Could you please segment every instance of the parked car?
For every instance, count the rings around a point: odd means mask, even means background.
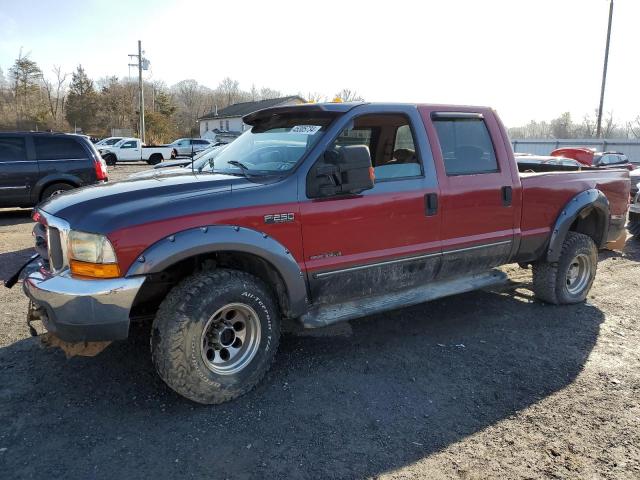
[[[630,173],[631,183],[630,199],[629,218],[628,229],[631,234],[639,238],[640,238],[640,170],[635,170]]]
[[[243,121],[252,127],[216,157],[211,175],[186,174],[119,182],[67,194],[41,205],[34,213],[36,242],[42,257],[27,265],[23,289],[32,303],[28,320],[41,319],[48,330],[67,342],[113,341],[127,338],[131,321],[151,321],[151,355],[159,376],[178,393],[199,403],[221,403],[252,390],[272,364],[284,321],[314,328],[506,282],[506,274],[493,268],[510,262],[533,267],[533,289],[538,299],[553,304],[571,304],[585,301],[597,272],[598,250],[624,233],[630,186],[628,171],[595,169],[582,171],[519,174],[505,129],[494,110],[482,107],[396,104],[332,103],[269,108],[244,116]]]
[[[578,147],[566,147],[557,149],[551,152],[551,156],[555,156],[575,159],[583,165],[604,168],[625,168],[632,171],[635,167],[628,159],[627,156],[620,152],[598,152],[594,149]]]
[[[182,138],[172,142],[169,146],[173,147],[177,154],[177,156],[192,156],[209,147],[215,142],[206,139],[186,138]]]
[[[210,148],[195,156],[192,161],[191,159],[180,159],[161,163],[155,166],[151,169],[132,174],[127,178],[136,178],[134,179],[156,177],[160,175],[167,175],[178,174],[188,172],[202,173],[203,171],[208,173],[212,168],[215,158],[225,147],[224,145]]]
[[[196,161],[203,158],[204,155],[208,159],[213,152],[217,152],[221,148],[227,145],[225,144],[214,144],[206,149],[199,152],[193,157],[176,158],[176,159],[169,161],[163,162],[160,164],[154,166],[153,168],[157,170],[166,168],[185,167],[190,167],[194,161],[196,165],[195,169],[200,164]]]
[[[145,146],[139,139],[133,138],[124,138],[111,146],[99,148],[100,153],[108,165],[114,165],[118,162],[137,161],[146,161],[149,165],[154,165],[159,163],[166,159],[170,159],[175,157],[175,151],[172,147],[164,146]]]
[[[95,144],[97,148],[104,147],[108,147],[114,145],[123,139],[123,137],[107,137],[95,143]]]
[[[107,171],[105,163],[91,142],[82,136],[70,134],[35,132],[1,132],[0,137],[0,207],[30,207],[60,192],[87,185],[95,184],[107,180]]]

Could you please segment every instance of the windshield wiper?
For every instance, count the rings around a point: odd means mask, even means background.
[[[239,167],[244,175],[247,177],[249,176],[249,170],[250,170],[246,165],[239,161],[233,160],[229,160],[231,161],[227,161],[227,164]]]

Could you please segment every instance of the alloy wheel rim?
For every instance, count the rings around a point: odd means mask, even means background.
[[[208,320],[202,332],[200,345],[202,359],[208,369],[217,374],[224,375],[234,374],[245,368],[254,357],[258,350],[261,336],[261,329],[258,316],[253,308],[243,303],[230,303],[217,310]]]
[[[581,294],[588,284],[590,280],[592,271],[592,263],[589,257],[584,254],[578,254],[571,262],[567,271],[566,278],[566,287],[568,292],[573,295]]]

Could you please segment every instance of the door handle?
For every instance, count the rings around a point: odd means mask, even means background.
[[[433,216],[437,214],[438,208],[438,197],[437,193],[430,193],[425,195],[425,216]]]
[[[512,187],[510,186],[503,186],[501,190],[502,194],[502,200],[503,206],[507,207],[512,205]]]

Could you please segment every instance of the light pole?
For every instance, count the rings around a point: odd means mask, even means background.
[[[603,108],[606,80],[608,61],[609,52],[612,21],[613,7],[614,1],[610,0],[608,24],[605,53],[603,71],[601,89],[599,106],[598,111],[597,126],[596,137],[599,138],[601,137],[601,129]]]

